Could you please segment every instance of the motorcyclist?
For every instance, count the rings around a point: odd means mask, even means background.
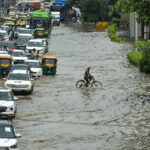
[[[8,51],[8,48],[5,44],[3,47],[3,51]]]
[[[18,33],[15,33],[14,35],[14,39],[17,40],[18,38]]]
[[[92,68],[88,67],[85,72],[84,77],[85,82],[86,80],[86,85],[88,86],[93,77],[90,73],[90,69]]]
[[[38,54],[35,48],[33,49],[31,54],[32,54],[33,59],[37,59],[38,58]]]

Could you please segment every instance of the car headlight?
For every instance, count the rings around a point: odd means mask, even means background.
[[[7,87],[11,88],[12,86],[12,84],[6,84],[6,88]]]
[[[13,106],[12,105],[8,107],[10,111],[13,111]]]

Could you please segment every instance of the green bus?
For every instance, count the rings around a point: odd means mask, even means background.
[[[31,16],[30,23],[30,28],[35,28],[33,29],[38,28],[44,28],[44,36],[46,36],[46,37],[50,35],[51,30],[52,26],[51,21],[51,15],[47,12],[33,12]]]

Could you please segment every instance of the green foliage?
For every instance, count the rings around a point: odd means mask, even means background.
[[[107,6],[105,4],[105,0],[68,0],[67,3],[67,5],[71,5],[74,6],[79,7],[81,11],[82,17],[83,22],[95,22],[107,20]]]
[[[134,3],[133,7],[134,5],[134,10],[139,14],[138,21],[141,22],[150,22],[150,0],[132,0]]]
[[[142,54],[140,52],[132,51],[133,52],[129,52],[127,56],[127,57],[132,64],[138,67],[139,67],[140,63],[140,61],[142,58]]]
[[[121,42],[120,38],[118,37],[117,37],[112,41],[115,42]]]
[[[139,52],[140,50],[142,54],[142,57],[140,61],[140,71],[147,73],[150,73],[150,40],[146,41],[136,41],[135,43],[135,47],[138,48]]]
[[[147,73],[150,73],[150,55],[143,55],[143,56],[140,62],[140,71]]]
[[[110,34],[111,33],[115,33],[116,31],[116,24],[113,24],[109,26],[108,29],[108,33]]]
[[[116,2],[111,4],[110,6],[109,4],[109,16],[113,16],[115,13],[115,15],[118,14],[128,14],[132,12],[137,12],[139,14],[138,21],[141,22],[150,22],[150,0],[117,0]]]
[[[117,25],[118,27],[120,23],[120,19],[115,17],[113,18],[112,19],[112,23]]]
[[[108,29],[108,35],[111,40],[111,41],[116,42],[120,42],[120,40],[118,36],[116,34],[116,24],[113,24],[109,26]]]
[[[148,50],[150,46],[150,40],[146,41],[142,41],[138,40],[139,41],[136,41],[134,45],[135,45],[135,46],[139,51],[146,52],[147,48]]]

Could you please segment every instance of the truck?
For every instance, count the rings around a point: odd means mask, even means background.
[[[51,12],[52,18],[52,24],[55,25],[59,26],[60,24],[60,12]]]
[[[26,7],[26,5],[32,6],[33,8],[37,9],[41,7],[41,1],[39,0],[18,0],[16,5],[20,7]]]

